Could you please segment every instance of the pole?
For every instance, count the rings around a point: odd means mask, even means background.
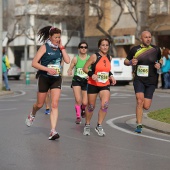
[[[3,11],[2,4],[2,0],[0,0],[0,92],[2,89],[2,47],[3,39],[2,41],[3,27]]]
[[[27,81],[27,64],[28,54],[27,45],[28,47],[27,42],[27,36],[28,22],[28,17],[27,8],[27,4],[25,4],[25,14],[26,20],[25,35],[25,39],[24,54],[24,67],[25,81]]]

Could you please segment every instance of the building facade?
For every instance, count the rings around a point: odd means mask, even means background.
[[[107,37],[112,39],[115,49],[114,57],[125,57],[132,46],[140,43],[140,33],[144,30],[148,30],[152,33],[153,37],[153,43],[161,47],[165,47],[170,48],[170,17],[169,8],[170,0],[146,0],[148,1],[140,0],[135,0],[136,4],[133,3],[133,1],[129,2],[127,0],[123,0],[119,5],[112,0],[104,0],[106,1],[98,0],[90,0],[91,3],[86,5],[85,22],[85,36],[90,46],[94,47],[94,43],[97,50],[97,42],[99,38],[103,37]]]
[[[4,31],[6,32],[3,44],[3,46],[6,46],[8,50],[8,55],[11,63],[14,63],[21,67],[22,72],[27,72],[25,71],[33,72],[37,71],[33,68],[31,66],[32,59],[40,45],[42,45],[38,40],[37,33],[39,29],[48,25],[53,25],[51,26],[57,27],[62,30],[62,39],[63,45],[67,45],[67,51],[71,57],[75,54],[77,54],[77,48],[78,44],[81,40],[83,34],[81,29],[79,29],[80,26],[76,29],[69,23],[67,18],[77,18],[82,17],[79,8],[77,8],[71,3],[68,4],[66,8],[65,3],[66,5],[67,1],[54,1],[52,0],[47,2],[42,0],[19,0],[11,1],[13,0],[8,0],[7,10],[13,13],[9,15],[8,22],[8,30]],[[75,13],[69,13],[69,11],[75,11]],[[8,40],[12,39],[12,41]]]

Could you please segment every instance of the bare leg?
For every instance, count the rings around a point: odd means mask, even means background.
[[[54,130],[56,129],[56,125],[58,120],[58,104],[61,91],[61,89],[51,89],[51,112],[50,117],[51,125],[51,129]]]
[[[144,103],[144,94],[142,93],[136,93],[136,103],[137,101],[136,106],[136,123],[138,124],[142,124],[143,109]]]
[[[37,111],[41,108],[42,108],[42,107],[44,104],[46,96],[47,93],[43,93],[37,92],[37,101],[33,106],[32,111],[32,115],[35,116]]]
[[[95,107],[96,100],[97,96],[97,94],[88,94],[88,106],[86,108],[86,118],[85,116],[86,120],[86,124],[90,124],[91,119],[93,114],[93,111]],[[93,109],[91,107],[90,106],[94,107],[93,108]]]
[[[110,91],[106,90],[102,90],[102,92],[101,90],[99,94],[101,102],[101,107],[98,114],[98,124],[100,124],[101,125],[107,113],[107,111],[103,111],[104,107],[105,107],[105,103],[108,103],[110,99]]]

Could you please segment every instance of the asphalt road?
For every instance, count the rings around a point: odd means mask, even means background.
[[[94,130],[97,122],[97,113],[99,106],[99,100],[97,100],[97,104],[91,123],[91,136],[82,136],[84,124],[84,119],[82,125],[77,125],[74,123],[75,119],[74,100],[73,94],[71,89],[69,83],[64,84],[59,105],[59,119],[57,129],[61,137],[58,141],[49,141],[48,138],[50,127],[49,115],[44,115],[44,107],[39,111],[32,127],[27,127],[24,122],[28,114],[31,110],[32,105],[36,99],[36,84],[32,81],[30,85],[26,85],[21,81],[10,81],[11,88],[14,92],[14,95],[0,96],[0,166],[0,170],[55,170],[87,170],[91,169],[96,170],[162,170],[160,169],[169,170],[170,168],[170,135],[167,135],[146,129],[144,129],[141,135],[134,133],[134,127],[130,126],[127,122],[135,117],[135,96],[133,91],[127,89],[123,86],[111,87],[111,98],[108,113],[104,122],[103,127],[106,133],[106,137],[99,137]],[[170,94],[155,92],[153,102],[150,111],[166,107],[169,107]]]

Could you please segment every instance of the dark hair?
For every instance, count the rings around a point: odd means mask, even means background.
[[[103,38],[98,41],[98,46],[99,48],[102,42],[103,41],[107,41],[110,47],[110,40],[107,38]]]
[[[78,45],[78,47],[79,49],[82,44],[86,44],[86,45],[88,49],[88,45],[87,42],[83,41],[81,41]]]
[[[38,31],[37,35],[38,33],[39,39],[37,39],[41,42],[45,42],[49,37],[49,34],[51,36],[55,34],[61,34],[61,30],[57,28],[51,26],[47,26],[42,28]]]
[[[4,47],[2,50],[3,55],[5,55],[6,52]]]
[[[162,54],[162,56],[165,56],[167,60],[168,58],[169,50],[170,49],[167,48],[163,49]]]

